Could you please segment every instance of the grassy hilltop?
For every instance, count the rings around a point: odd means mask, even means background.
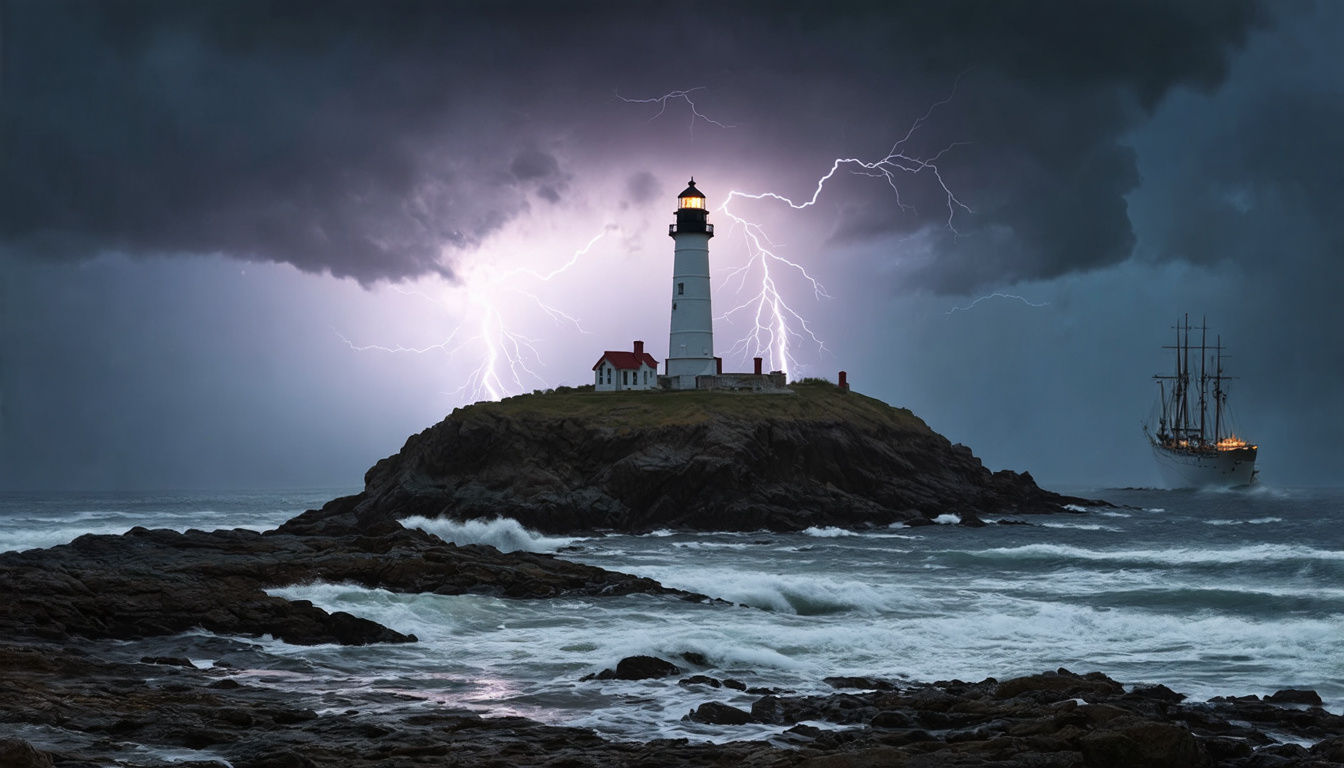
[[[481,402],[455,410],[449,419],[483,416],[516,418],[573,419],[608,427],[652,428],[699,424],[717,418],[766,419],[780,421],[866,421],[898,428],[931,431],[924,422],[907,409],[893,407],[879,400],[853,392],[843,392],[834,384],[818,378],[790,385],[786,391],[759,394],[727,391],[642,391],[596,392],[591,387],[559,389],[512,397],[496,402]]]

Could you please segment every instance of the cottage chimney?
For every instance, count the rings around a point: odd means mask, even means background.
[[[723,371],[722,358],[720,357],[715,357],[716,369],[716,375],[722,375]]]
[[[644,342],[639,340],[633,341],[633,350],[636,357],[641,357],[644,353]]]
[[[754,374],[758,376],[762,375],[763,358],[759,357],[754,357]]]

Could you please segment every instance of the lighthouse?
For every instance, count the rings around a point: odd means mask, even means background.
[[[713,225],[707,222],[706,197],[697,189],[692,177],[687,188],[678,197],[675,223],[669,226],[669,234],[675,241],[668,357],[665,371],[675,389],[696,389],[696,376],[717,374],[717,365],[714,357],[709,262],[709,241],[713,236]]]

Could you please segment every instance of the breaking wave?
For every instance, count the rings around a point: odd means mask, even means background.
[[[404,527],[423,530],[455,545],[482,544],[490,545],[503,552],[520,551],[542,553],[552,553],[563,547],[584,539],[580,537],[549,537],[526,528],[519,522],[510,518],[499,518],[488,520],[475,519],[462,521],[440,518],[428,518],[421,516],[413,516],[401,520]]]

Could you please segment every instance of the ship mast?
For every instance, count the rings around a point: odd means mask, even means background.
[[[1221,428],[1221,412],[1225,395],[1222,388],[1223,370],[1221,366],[1221,338],[1219,334],[1216,341],[1216,365],[1214,381],[1215,421],[1214,439],[1215,443],[1220,443],[1222,439]]]
[[[1206,353],[1207,319],[1205,315],[1200,326],[1201,336],[1200,358],[1201,370],[1199,382],[1199,442],[1201,447],[1207,442],[1206,421],[1206,398],[1208,377],[1205,370]]]

